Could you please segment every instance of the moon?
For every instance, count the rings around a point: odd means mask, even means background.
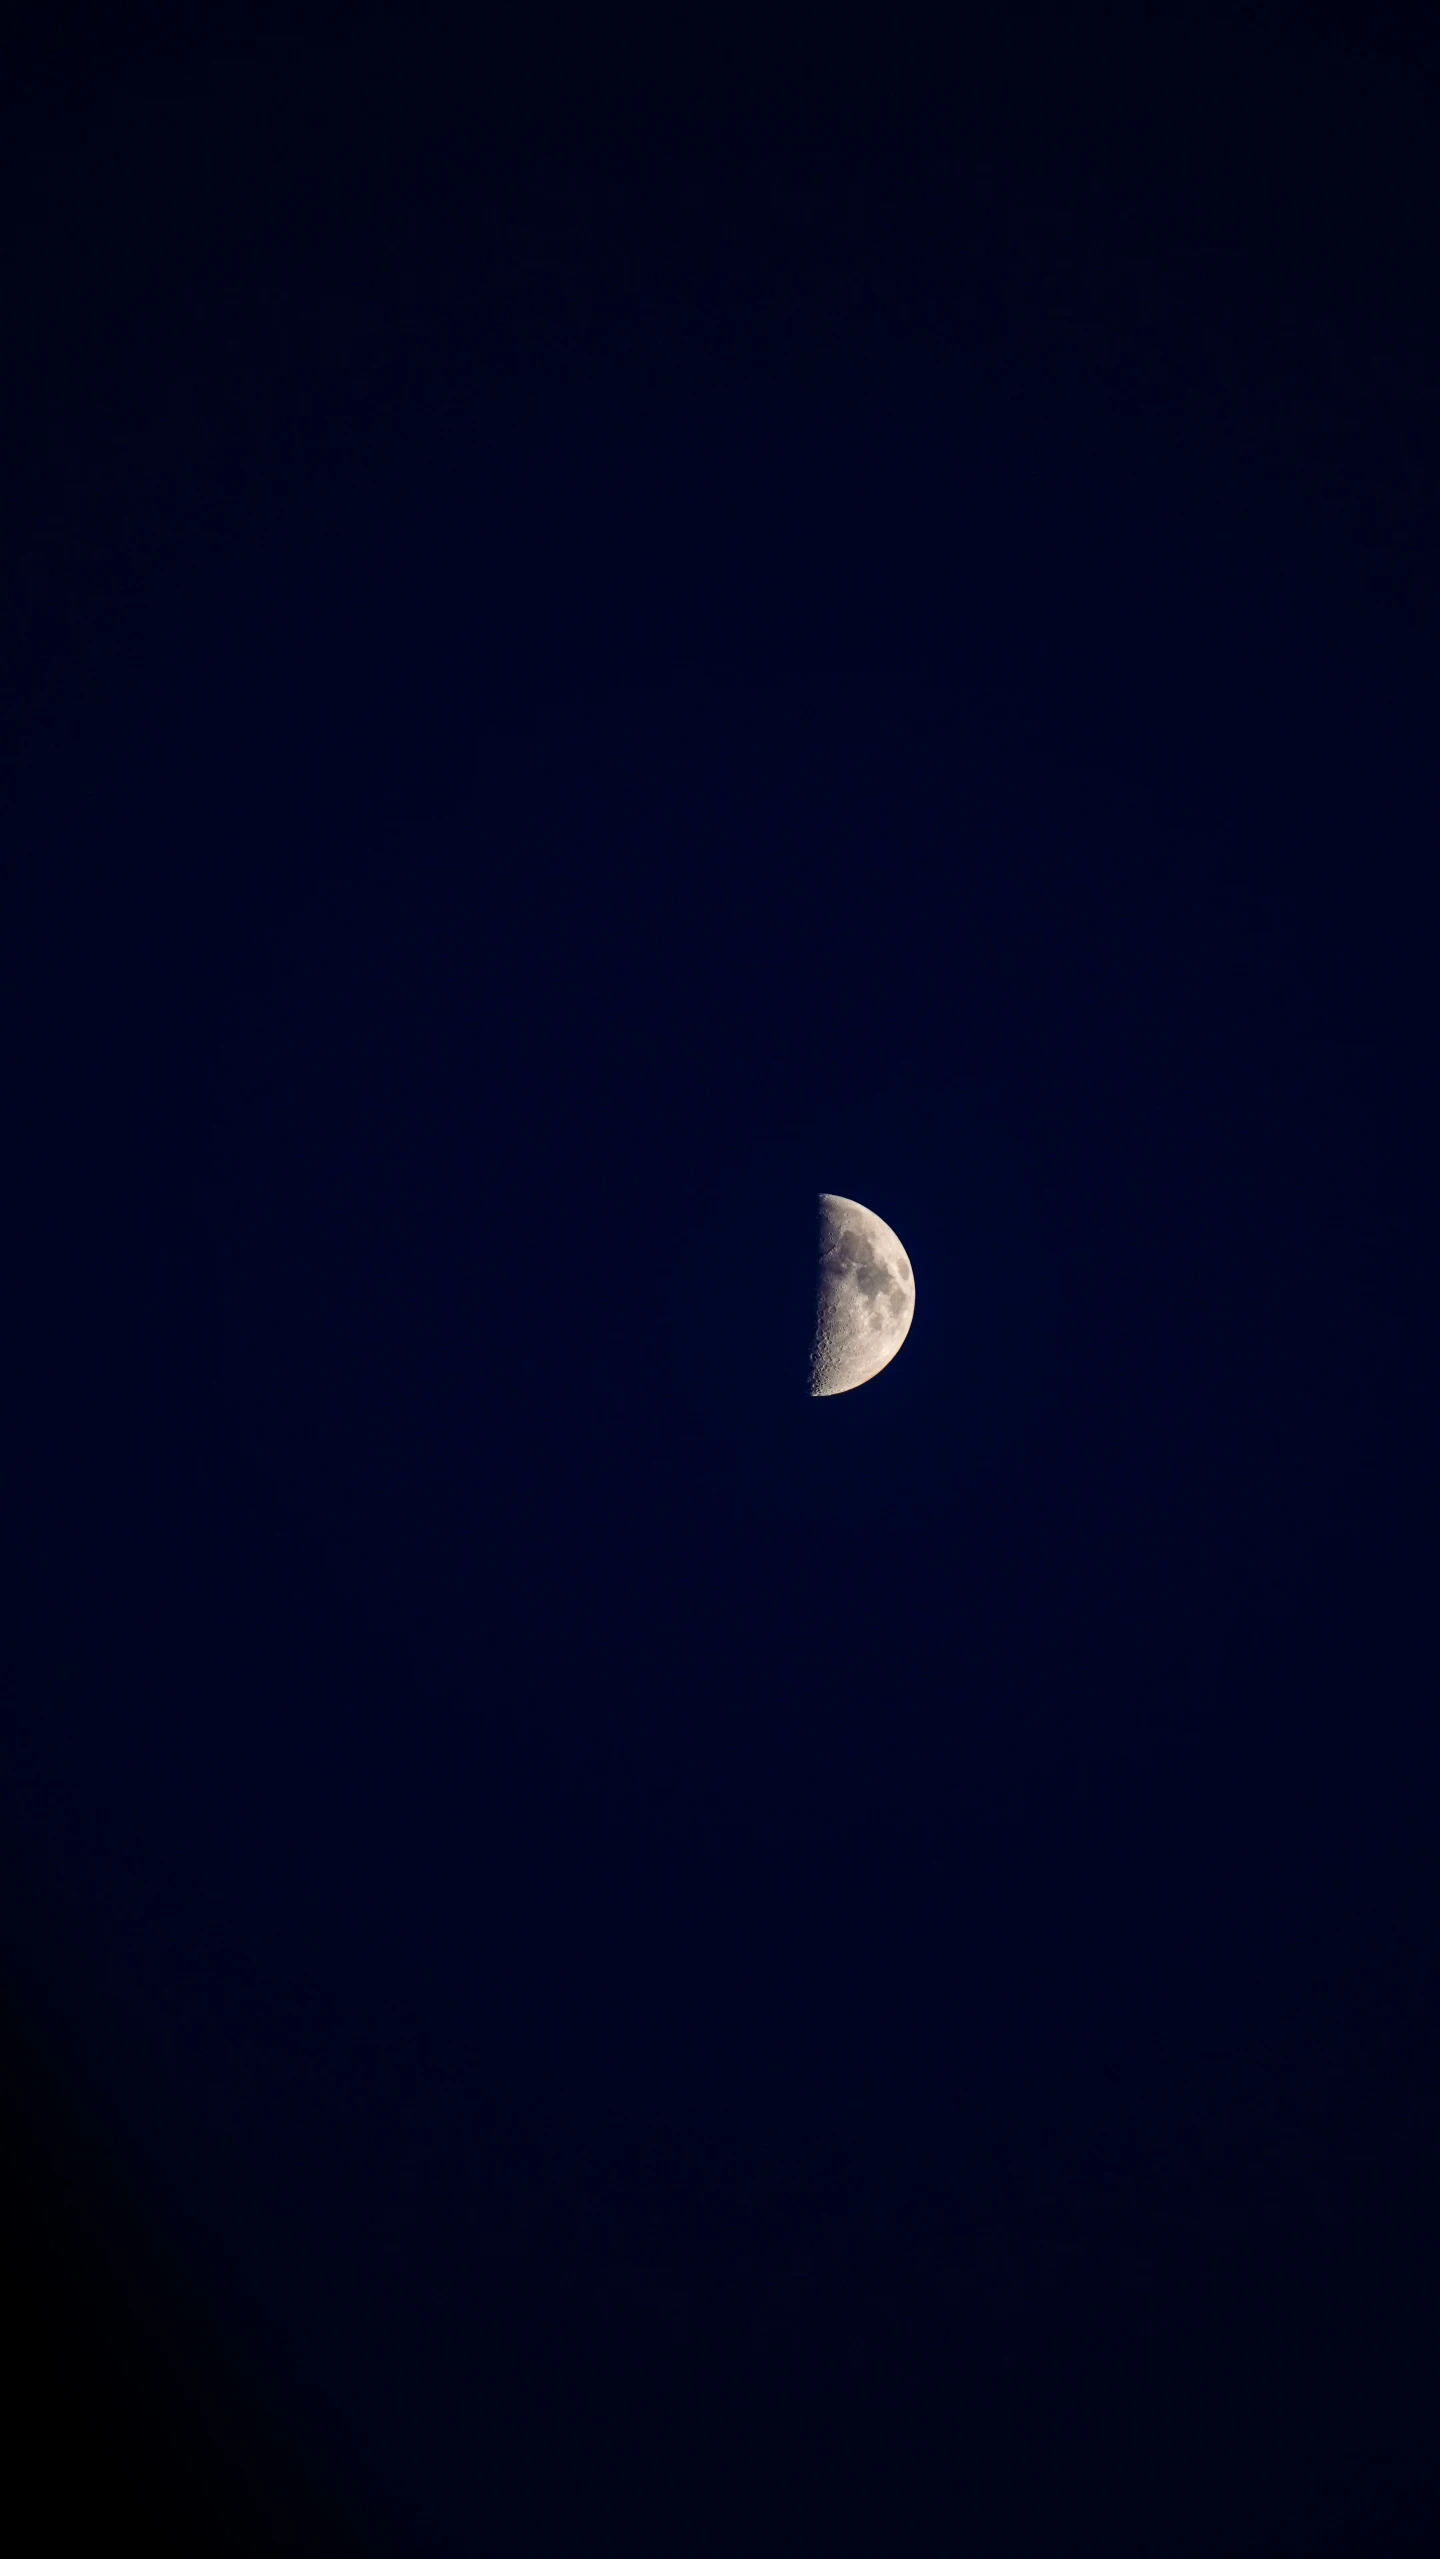
[[[839,1395],[867,1382],[891,1361],[907,1337],[913,1315],[915,1296],[913,1269],[897,1236],[883,1220],[855,1201],[834,1194],[819,1195],[819,1266],[815,1330],[810,1369],[810,1394],[815,1397]]]

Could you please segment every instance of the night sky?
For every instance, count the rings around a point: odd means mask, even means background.
[[[1440,2545],[1440,1735],[1436,1722],[1435,853],[1440,805],[1440,41],[1394,10],[1010,6],[941,31],[888,20],[431,11],[36,14],[4,54],[0,760],[10,1322],[0,1896],[7,2323],[18,2342],[17,2546],[426,2559],[585,2553],[1023,2559],[1404,2559]],[[914,1263],[915,1324],[893,1365],[851,1396],[806,1395],[818,1192],[871,1206]]]

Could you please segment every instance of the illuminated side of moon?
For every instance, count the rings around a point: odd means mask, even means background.
[[[915,1301],[914,1277],[908,1257],[891,1227],[856,1201],[833,1194],[819,1195],[819,1263],[815,1333],[811,1357],[810,1393],[817,1397],[841,1394],[868,1381],[892,1360],[909,1332]]]

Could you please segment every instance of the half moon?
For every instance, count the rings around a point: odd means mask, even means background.
[[[815,1335],[811,1354],[810,1391],[814,1397],[837,1395],[865,1383],[889,1363],[904,1342],[913,1317],[915,1292],[912,1268],[898,1237],[883,1220],[855,1201],[833,1194],[819,1195],[819,1265]]]

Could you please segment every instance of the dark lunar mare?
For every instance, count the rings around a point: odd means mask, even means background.
[[[885,1321],[884,1310],[875,1302],[883,1297],[898,1310],[905,1302],[899,1270],[876,1256],[861,1228],[849,1222],[827,1241],[828,1223],[823,1197],[819,1215],[821,1249],[819,1293],[822,1306],[828,1292],[841,1286],[852,1274],[860,1295],[872,1304],[871,1324],[878,1329]]]

